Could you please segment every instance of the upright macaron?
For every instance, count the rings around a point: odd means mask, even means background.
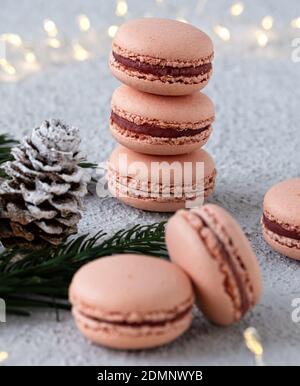
[[[144,210],[162,212],[172,212],[178,209],[202,204],[204,199],[213,192],[215,185],[216,171],[214,161],[210,155],[202,149],[197,150],[191,153],[174,156],[160,156],[141,154],[119,145],[112,153],[108,161],[108,169],[107,173],[108,187],[113,196],[117,198],[125,204]]]
[[[162,259],[141,255],[124,254],[98,259],[82,267],[74,276],[69,291],[69,296],[72,306],[72,310],[77,326],[86,337],[94,343],[117,349],[144,349],[162,345],[172,341],[186,331],[190,325],[192,318],[191,312],[194,299],[193,289],[189,279],[179,267]]]
[[[110,58],[110,67],[114,76],[124,83],[141,91],[161,95],[186,95],[201,89],[208,83],[212,73],[213,47],[211,39],[203,32],[192,25],[174,20],[154,18],[132,20],[122,25],[118,30],[112,44],[112,50]]]
[[[112,97],[111,108],[110,128],[115,139],[121,144],[135,151],[147,154],[168,155],[184,154],[192,151],[204,145],[207,141],[212,131],[212,123],[214,120],[214,107],[212,101],[205,95],[199,92],[184,96],[174,97],[161,96],[140,92],[127,86],[123,85],[116,89]]]
[[[283,181],[271,187],[264,197],[262,224],[263,235],[267,243],[276,251],[285,256],[298,260],[300,260],[300,177]]]
[[[200,208],[194,208],[189,211],[185,210],[178,211],[168,222],[166,230],[166,242],[171,260],[185,270],[194,283],[198,306],[211,321],[220,325],[228,325],[241,319],[258,302],[261,292],[261,276],[257,260],[248,240],[238,224],[224,209],[212,204],[207,204]]]

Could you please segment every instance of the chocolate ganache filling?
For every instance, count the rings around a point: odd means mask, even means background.
[[[210,72],[212,68],[212,63],[206,63],[198,66],[178,67],[166,66],[158,65],[154,65],[124,57],[112,51],[113,58],[122,65],[128,68],[133,69],[145,74],[150,74],[161,77],[166,76],[178,77],[180,76],[191,77],[195,76],[204,75]]]
[[[237,285],[240,296],[241,301],[241,305],[240,309],[242,316],[247,312],[251,305],[242,279],[238,271],[237,271],[235,263],[226,248],[224,244],[212,227],[204,220],[202,216],[197,213],[193,213],[201,219],[205,227],[207,227],[212,233],[216,239],[222,256],[224,260],[228,265],[232,273],[234,278]]]
[[[210,125],[208,125],[202,128],[196,129],[187,129],[179,130],[169,127],[164,128],[151,124],[143,124],[139,125],[124,118],[120,116],[112,111],[111,114],[111,121],[121,128],[127,130],[140,134],[148,135],[153,137],[172,138],[177,138],[187,136],[193,136],[201,133],[209,129]]]
[[[122,321],[118,321],[103,319],[95,317],[92,317],[80,311],[77,311],[85,317],[100,323],[107,323],[112,325],[128,327],[161,327],[166,325],[169,323],[174,323],[181,320],[182,319],[190,313],[192,308],[190,305],[188,308],[181,312],[177,314],[173,317],[165,320],[155,321],[144,321],[136,322]]]
[[[266,229],[280,236],[281,236],[296,240],[300,240],[300,232],[289,230],[288,230],[284,228],[279,224],[274,221],[271,220],[264,215],[266,214],[263,214],[263,218],[262,220],[264,225]]]

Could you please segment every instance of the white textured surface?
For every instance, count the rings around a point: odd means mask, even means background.
[[[229,47],[216,57],[214,76],[206,91],[216,103],[217,118],[212,137],[206,149],[215,157],[219,172],[216,192],[211,200],[223,206],[236,216],[252,242],[262,269],[264,281],[264,294],[259,306],[237,325],[226,328],[220,328],[210,325],[197,310],[192,327],[179,341],[161,349],[138,353],[117,352],[89,345],[77,331],[69,313],[61,313],[61,321],[57,324],[54,312],[35,312],[30,319],[9,317],[7,323],[0,326],[0,350],[8,351],[10,356],[6,364],[39,365],[65,365],[88,364],[92,365],[177,364],[202,365],[253,364],[253,359],[243,344],[242,332],[249,325],[255,326],[263,338],[265,350],[265,359],[268,364],[300,364],[300,325],[291,321],[292,299],[300,296],[300,265],[271,251],[262,239],[259,223],[263,194],[273,184],[282,179],[299,175],[300,159],[299,146],[300,99],[299,76],[300,64],[293,64],[289,58],[290,40],[284,43],[288,54],[278,58],[272,57],[268,59],[257,53],[242,56],[237,54],[231,55]],[[106,58],[82,63],[72,63],[64,66],[52,67],[17,84],[0,84],[0,131],[11,133],[20,138],[45,118],[61,117],[71,124],[80,126],[83,139],[83,149],[87,150],[91,161],[105,160],[114,146],[108,130],[109,98],[116,84],[107,70]],[[98,1],[48,1],[36,0],[34,5],[28,0],[22,2],[1,0],[0,32],[17,31],[29,37],[41,34],[40,27],[42,18],[51,17],[60,22],[66,31],[72,33],[75,15],[81,12],[90,14],[103,25],[112,13],[108,3],[99,5]],[[103,227],[110,233],[124,226],[160,220],[163,216],[146,213],[126,207],[109,198],[102,200],[91,196],[87,201],[87,210],[81,225],[81,231],[91,233]],[[300,12],[298,0],[290,1],[290,13],[281,1],[265,1],[262,6],[251,0],[248,4],[255,3],[250,14],[259,18],[270,12],[281,22],[286,22]],[[224,1],[215,1],[216,15],[222,16],[220,8]],[[143,2],[145,10],[153,5],[151,0]]]

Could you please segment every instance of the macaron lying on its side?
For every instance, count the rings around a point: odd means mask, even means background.
[[[181,269],[175,265],[162,259],[141,255],[124,254],[100,258],[83,266],[74,276],[69,291],[69,296],[75,321],[81,332],[92,342],[116,349],[143,349],[155,347],[171,342],[187,330],[192,320],[192,306],[195,299],[190,281]]]
[[[113,75],[123,83],[141,91],[161,95],[186,95],[201,89],[208,83],[212,73],[213,47],[212,41],[205,33],[189,24],[183,23],[175,20],[154,18],[146,18],[128,21],[119,28],[112,44],[112,50],[110,58],[110,67]]]
[[[263,235],[267,243],[276,251],[288,257],[298,260],[300,260],[300,177],[283,181],[272,187],[266,194],[264,198],[262,225]]]
[[[138,153],[119,145],[112,153],[108,162],[108,171],[106,177],[108,181],[108,187],[113,196],[117,198],[125,204],[144,210],[162,212],[172,212],[181,208],[202,205],[204,198],[208,197],[214,190],[215,185],[216,171],[214,162],[212,158],[207,152],[202,149],[197,150],[191,153],[177,156],[157,156]]]
[[[220,325],[228,325],[241,319],[258,302],[261,292],[261,276],[257,260],[248,240],[235,220],[223,209],[215,205],[208,204],[198,208],[194,208],[189,211],[185,210],[178,211],[168,222],[166,230],[166,242],[171,260],[179,265],[193,281],[198,306],[211,321]]]
[[[211,125],[214,120],[214,106],[210,99],[204,94],[197,92],[187,96],[167,97],[144,93],[142,93],[127,86],[123,85],[116,89],[112,97],[110,127],[113,135],[118,142],[127,147],[135,151],[147,154],[168,155],[184,154],[192,151],[204,145],[207,141],[211,133],[212,129]]]

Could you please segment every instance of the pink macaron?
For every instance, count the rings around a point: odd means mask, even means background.
[[[188,154],[173,156],[163,156],[147,155],[135,152],[123,146],[119,145],[112,153],[108,161],[108,169],[107,173],[108,187],[112,195],[124,203],[133,207],[149,211],[164,212],[173,212],[181,208],[196,206],[202,205],[204,199],[213,192],[215,185],[216,171],[214,162],[211,156],[204,150],[200,149]]]
[[[112,44],[112,50],[110,58],[110,67],[114,76],[122,82],[141,91],[161,95],[186,95],[201,89],[208,83],[212,73],[213,47],[212,41],[204,32],[189,24],[169,19],[148,18],[132,20],[122,25],[118,30]]]
[[[205,95],[199,92],[194,93],[186,96],[172,97],[161,96],[140,92],[122,84],[114,93],[112,97],[110,127],[113,135],[119,143],[135,151],[147,154],[168,155],[184,154],[203,146],[207,141],[212,131],[211,125],[214,120],[214,107],[212,101]]]
[[[69,296],[76,324],[81,332],[91,341],[98,344],[117,349],[143,349],[155,347],[171,342],[185,332],[190,325],[192,318],[192,308],[194,297],[192,286],[189,279],[179,267],[162,259],[141,255],[124,254],[101,258],[85,265],[75,274],[69,289]]]
[[[258,302],[261,292],[261,276],[257,260],[248,240],[238,224],[224,209],[212,204],[207,204],[200,208],[194,208],[189,211],[185,210],[178,211],[168,222],[166,230],[166,242],[171,260],[185,270],[193,282],[199,308],[213,322],[219,325],[228,325],[238,321]]]
[[[266,194],[264,198],[262,223],[263,235],[267,243],[276,251],[285,256],[298,260],[300,260],[300,177],[283,181],[272,187]]]

